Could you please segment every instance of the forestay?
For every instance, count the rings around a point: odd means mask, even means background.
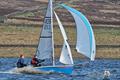
[[[96,51],[95,40],[93,32],[91,25],[86,17],[80,12],[76,10],[75,9],[63,4],[60,6],[62,6],[68,10],[72,15],[74,18],[76,25],[77,29],[76,27],[77,31],[77,37],[76,48],[77,52],[81,53],[86,56],[90,58],[92,60],[94,60]]]
[[[53,57],[52,56],[53,49],[52,36],[52,26],[51,24],[52,20],[51,22],[52,17],[51,14],[52,16],[51,11],[51,3],[49,0],[49,2],[46,15],[44,19],[44,22],[42,30],[40,36],[40,38],[38,46],[36,53],[36,57],[39,59],[44,59]]]
[[[54,13],[59,25],[59,27],[63,36],[64,42],[61,54],[60,58],[60,62],[64,64],[71,64],[69,65],[73,64],[73,61],[71,52],[70,47],[67,41],[67,36],[64,29],[62,24],[55,11]]]

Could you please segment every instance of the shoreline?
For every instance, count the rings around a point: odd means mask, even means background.
[[[108,60],[120,60],[120,58],[95,58],[95,60],[105,60],[103,59]],[[77,59],[84,60],[89,60],[89,61],[91,60],[87,58],[83,58],[73,57],[73,59]],[[1,57],[0,55],[0,58],[20,58],[18,57]],[[24,57],[27,58],[33,58],[31,57]],[[59,59],[57,56],[56,59]]]
[[[102,59],[106,59],[110,60],[108,59],[116,60],[120,60],[119,56],[118,58],[114,57],[113,58],[105,57],[97,57],[94,59],[99,59],[97,60]],[[87,60],[91,60],[88,58],[80,55],[79,57],[73,57],[73,59],[78,59]],[[0,56],[0,58],[19,58],[19,56]],[[27,56],[24,58],[32,58],[32,56]],[[54,58],[59,59],[59,57],[57,56]]]

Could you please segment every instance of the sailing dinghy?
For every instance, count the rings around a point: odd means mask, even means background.
[[[68,39],[63,26],[59,18],[56,13],[53,9],[53,4],[52,0],[49,0],[49,2],[45,18],[44,17],[44,22],[42,30],[40,36],[38,46],[36,52],[36,58],[40,60],[52,59],[52,64],[47,65],[38,67],[34,67],[35,70],[40,71],[50,71],[59,73],[72,74],[74,64],[72,56],[70,47],[68,43]],[[95,42],[94,34],[91,26],[87,18],[80,12],[64,4],[59,5],[63,7],[66,9],[70,12],[74,19],[76,24],[77,34],[76,48],[77,52],[82,54],[87,57],[91,59],[89,60],[94,60],[95,56],[96,49]],[[56,65],[55,62],[54,43],[53,26],[53,14],[54,14],[56,18],[59,25],[60,30],[62,34],[64,40],[62,49],[59,61],[65,65]]]

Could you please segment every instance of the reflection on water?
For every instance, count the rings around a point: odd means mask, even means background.
[[[96,60],[93,62],[91,62],[87,60],[75,60],[75,63],[79,64],[74,67],[73,75],[72,73],[72,75],[60,74],[55,73],[57,74],[18,74],[12,73],[8,70],[14,69],[12,68],[15,68],[15,64],[17,60],[17,58],[0,58],[0,80],[103,80],[103,76],[104,70],[109,70],[111,74],[110,76],[110,80],[120,80],[120,60],[116,60],[104,59]],[[30,61],[29,57],[27,60],[26,58],[26,62],[29,62]]]

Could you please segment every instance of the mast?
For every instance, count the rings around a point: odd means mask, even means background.
[[[53,62],[53,66],[55,66],[55,60],[54,47],[54,41],[53,28],[53,2],[54,1],[50,0],[50,7],[51,11],[50,9],[51,13],[51,22],[52,34],[52,43],[53,55],[52,54]]]

